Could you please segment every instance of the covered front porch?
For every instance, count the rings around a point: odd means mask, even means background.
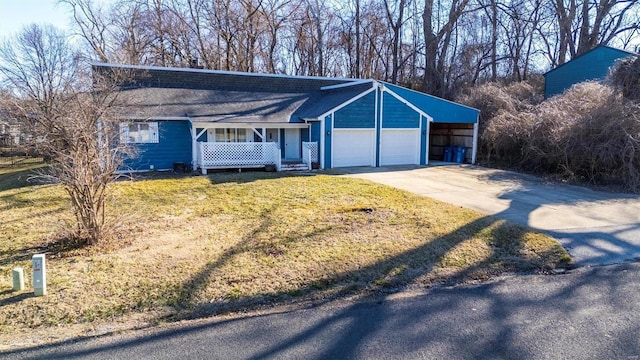
[[[193,169],[199,169],[205,175],[208,170],[219,169],[270,168],[277,171],[290,170],[312,169],[318,162],[318,142],[309,142],[310,136],[310,128],[308,124],[293,124],[289,123],[277,124],[269,124],[270,128],[253,124],[225,124],[195,123],[192,127],[192,139]]]

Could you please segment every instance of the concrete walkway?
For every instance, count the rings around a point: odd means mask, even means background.
[[[578,266],[610,264],[631,260],[640,260],[640,196],[625,194],[600,192],[581,187],[547,182],[537,177],[506,171],[485,168],[469,165],[440,165],[442,166],[416,167],[400,166],[376,168],[349,168],[344,170],[348,176],[366,179],[399,188],[442,201],[474,209],[489,215],[493,215],[543,231],[558,239],[569,252]]]

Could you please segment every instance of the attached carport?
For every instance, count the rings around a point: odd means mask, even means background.
[[[475,163],[477,154],[478,126],[479,110],[446,100],[395,85],[384,83],[385,87],[404,100],[410,105],[427,116],[429,122],[420,129],[424,138],[422,145],[426,160],[419,163],[426,164],[430,160],[443,160],[444,149],[448,147],[462,147],[466,149],[465,163]],[[407,137],[409,143],[414,138]]]

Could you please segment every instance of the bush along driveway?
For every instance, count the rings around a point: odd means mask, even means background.
[[[547,182],[534,176],[468,165],[417,167],[389,167],[376,169],[356,168],[344,169],[349,176],[366,179],[409,191],[438,200],[469,208],[543,231],[558,239],[569,252],[578,266],[611,264],[640,259],[640,196],[627,194],[599,192],[583,187]]]

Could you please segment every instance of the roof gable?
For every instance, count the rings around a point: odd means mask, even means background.
[[[549,74],[554,72],[559,69],[562,69],[565,65],[570,64],[575,61],[583,57],[589,57],[595,55],[607,53],[607,54],[617,59],[629,56],[640,56],[640,54],[635,53],[627,50],[619,49],[604,45],[598,45],[598,46],[558,66],[546,72],[543,76],[547,76]]]
[[[638,56],[638,54],[606,46],[599,46],[571,60],[544,74],[545,80],[545,87],[544,94],[546,98],[562,93],[575,84],[586,81],[593,80],[597,81],[606,78],[612,66],[619,60],[631,56]]]
[[[409,102],[433,119],[434,122],[447,123],[477,123],[480,110],[440,98],[396,85],[384,82],[383,85],[402,98]]]

